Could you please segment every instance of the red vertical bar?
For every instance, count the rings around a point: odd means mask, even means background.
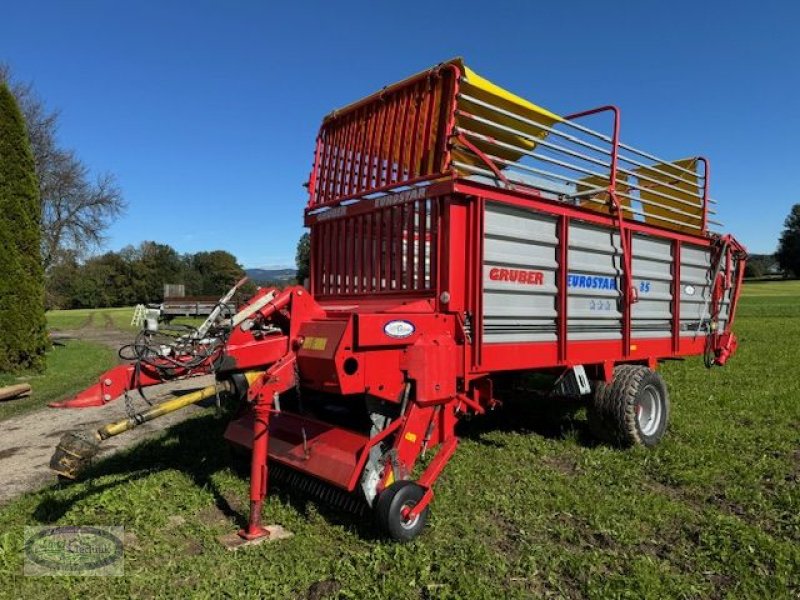
[[[326,241],[324,250],[325,254],[324,260],[325,264],[325,276],[324,293],[328,295],[332,294],[331,283],[331,277],[333,249],[333,241],[334,237],[330,222],[324,223],[325,231],[325,237]]]
[[[397,132],[397,122],[401,113],[401,100],[396,93],[393,102],[393,109],[391,115],[389,141],[387,155],[388,160],[384,184],[396,181],[393,175],[395,164],[395,143]]]
[[[623,355],[628,356],[631,351],[631,318],[633,303],[633,293],[632,262],[631,258],[632,246],[632,238],[630,230],[626,227],[621,230],[621,241],[624,240],[622,261],[624,265],[623,269],[625,274],[624,279],[627,282],[626,289],[623,314]]]
[[[383,211],[380,210],[375,213],[375,265],[373,270],[375,277],[375,291],[381,291],[382,287],[383,259],[382,251],[385,234],[383,230]]]
[[[418,289],[428,289],[425,278],[426,270],[425,266],[427,253],[426,251],[427,221],[427,212],[428,199],[423,199],[418,202],[418,242],[417,283]]]
[[[334,171],[332,198],[338,197],[342,195],[343,191],[342,185],[347,156],[347,139],[349,132],[349,124],[347,114],[342,119],[339,131],[337,143],[337,153]]]
[[[373,281],[375,269],[375,242],[374,229],[375,213],[368,213],[366,221],[366,238],[367,242],[366,247],[368,254],[365,261],[366,265],[366,291],[373,292],[376,290],[375,285]]]
[[[319,288],[317,280],[320,266],[319,259],[319,240],[318,242],[319,230],[317,225],[310,228],[310,253],[309,291],[313,296]],[[303,285],[303,281],[299,281],[298,284]]]
[[[436,154],[434,160],[434,169],[443,171],[447,165],[450,153],[448,148],[449,138],[449,133],[453,130],[455,123],[455,113],[457,101],[459,69],[452,64],[451,67],[444,72],[450,75],[444,78],[441,91],[440,114],[437,124],[438,128],[436,144]]]
[[[347,118],[346,134],[344,144],[345,149],[344,158],[340,179],[339,197],[350,195],[351,191],[350,186],[354,156],[354,141],[356,134],[358,109],[349,114]]]
[[[364,241],[363,229],[364,215],[359,215],[354,218],[354,251],[355,255],[354,262],[353,292],[358,293],[362,292],[363,270],[363,239]]]
[[[342,281],[341,293],[346,295],[349,291],[349,273],[351,260],[350,259],[350,237],[349,233],[350,223],[350,219],[344,218],[342,221],[343,259],[341,263],[342,267],[341,271]]]
[[[355,290],[356,260],[356,220],[354,216],[347,219],[347,293],[352,294]]]
[[[380,179],[379,186],[383,186],[389,183],[390,177],[392,170],[392,145],[394,142],[394,121],[397,105],[396,97],[392,96],[389,105],[386,110],[386,120],[383,125],[384,133],[383,141],[387,144],[382,149],[382,153],[387,165],[381,165],[380,172]]]
[[[341,151],[342,126],[341,119],[337,119],[333,132],[331,142],[330,159],[330,163],[327,170],[326,185],[326,201],[330,201],[335,196],[336,182]]]
[[[368,268],[367,265],[369,259],[368,250],[368,246],[367,225],[369,217],[368,213],[361,216],[360,220],[359,237],[359,257],[360,267],[358,273],[358,288],[361,293],[368,291],[366,284],[366,272]]]
[[[356,112],[356,135],[354,136],[353,153],[351,172],[351,177],[349,181],[350,190],[349,194],[355,194],[364,189],[362,183],[365,148],[367,136],[368,117],[368,113],[370,109],[369,105]]]
[[[340,219],[338,222],[338,233],[337,256],[338,260],[337,273],[337,293],[344,294],[346,289],[345,285],[346,261],[346,252],[347,248],[346,243],[346,219]]]
[[[412,201],[407,203],[408,211],[406,222],[407,235],[406,239],[406,287],[410,290],[415,289],[414,282],[414,277],[416,272],[416,268],[414,262],[414,256],[416,245],[416,233],[415,229],[417,201]]]
[[[392,252],[393,237],[392,218],[392,206],[383,210],[384,228],[383,237],[385,241],[384,244],[383,263],[384,279],[382,287],[383,290],[391,290],[391,284]]]
[[[364,131],[360,151],[360,159],[359,163],[357,187],[360,190],[364,190],[369,189],[370,185],[369,180],[369,161],[371,160],[370,147],[373,135],[375,115],[374,104],[365,109],[365,114],[363,118],[363,127]]]
[[[308,187],[309,199],[307,205],[310,207],[317,203],[315,197],[316,189],[316,183],[319,176],[321,147],[322,145],[320,136],[318,135],[315,146],[315,152],[313,164],[308,183]]]
[[[321,168],[319,177],[317,181],[317,204],[324,203],[327,199],[327,188],[329,177],[330,162],[332,153],[332,133],[328,127],[324,125],[324,133],[322,137],[322,149]]]
[[[408,124],[410,108],[413,101],[413,95],[412,90],[405,90],[404,95],[404,101],[402,122],[400,131],[400,135],[398,157],[398,168],[396,180],[398,182],[407,180],[408,178],[405,168],[406,162],[406,150],[409,142],[412,136],[408,129]]]
[[[331,295],[335,292],[333,285],[333,272],[335,269],[334,263],[335,251],[335,241],[336,239],[334,226],[337,224],[334,222],[326,222],[326,236],[327,240],[326,249],[326,294]]]
[[[329,292],[328,290],[329,272],[330,240],[331,238],[327,223],[324,222],[317,225],[319,229],[322,240],[320,251],[321,252],[320,261],[320,272],[321,294],[326,296]]]
[[[348,195],[357,194],[361,189],[360,181],[362,176],[361,167],[363,159],[363,153],[362,151],[364,140],[366,136],[366,114],[368,110],[368,105],[354,112],[354,130],[352,144],[351,164],[348,179]]]
[[[384,185],[383,168],[383,164],[387,154],[384,149],[391,106],[391,103],[383,103],[381,106],[381,122],[377,144],[377,162],[375,166],[375,187],[380,187]]]
[[[419,127],[422,114],[424,107],[422,103],[425,80],[421,80],[414,88],[414,118],[413,127],[411,133],[411,143],[409,161],[409,178],[415,178],[421,173],[417,163],[418,159],[418,149],[421,137]]]
[[[393,263],[394,263],[393,284],[393,288],[401,291],[403,280],[403,225],[405,213],[405,205],[400,205],[396,210],[394,217],[395,237]]]
[[[348,131],[345,143],[346,149],[344,169],[342,175],[342,182],[340,196],[348,196],[352,193],[351,184],[354,176],[353,174],[355,158],[354,154],[355,152],[354,148],[357,143],[358,129],[359,120],[358,115],[362,109],[357,109],[348,115]]]
[[[431,164],[434,154],[431,147],[431,137],[436,127],[434,107],[435,106],[439,88],[442,81],[440,77],[437,81],[433,82],[429,80],[426,95],[428,102],[427,114],[424,129],[422,144],[420,174],[429,174],[433,170]]]
[[[397,207],[393,207],[391,213],[392,242],[391,255],[391,266],[390,289],[395,290],[399,289],[401,280],[399,275],[401,270],[402,240],[402,206]]]
[[[563,214],[558,221],[559,232],[558,236],[559,240],[558,255],[557,307],[558,315],[557,320],[558,360],[565,363],[568,358],[568,296],[569,292],[568,285],[569,255],[569,218]]]
[[[439,228],[440,228],[439,203],[441,200],[438,198],[431,198],[431,235],[430,254],[431,254],[429,279],[431,288],[438,291],[440,288],[438,280],[439,272],[439,258],[441,254]]]
[[[674,240],[673,245],[673,283],[672,287],[673,303],[672,330],[673,352],[680,352],[680,330],[681,308],[681,246],[680,240]]]

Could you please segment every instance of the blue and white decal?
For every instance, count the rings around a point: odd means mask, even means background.
[[[571,288],[596,289],[615,290],[617,289],[616,278],[604,276],[590,276],[574,274],[568,274],[567,279],[567,285]]]
[[[383,329],[385,334],[389,337],[396,339],[402,339],[411,336],[415,331],[415,327],[411,322],[404,320],[394,320],[386,323]]]
[[[568,288],[594,289],[605,290],[618,290],[616,278],[607,276],[596,276],[573,274],[569,273],[567,277],[567,282]],[[648,280],[640,280],[638,286],[639,293],[649,293],[651,289],[651,282]]]

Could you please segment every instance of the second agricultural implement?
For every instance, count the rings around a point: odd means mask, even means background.
[[[669,411],[668,392],[656,368],[662,360],[702,354],[708,366],[724,364],[737,347],[732,329],[746,251],[732,236],[715,234],[708,162],[699,156],[670,162],[620,142],[620,111],[612,105],[561,117],[498,87],[453,59],[326,116],[318,136],[304,222],[311,230],[311,274],[309,288],[260,289],[235,317],[215,319],[205,331],[180,336],[174,344],[154,347],[144,334],[133,362],[115,368],[65,406],[98,405],[140,388],[174,378],[214,372],[218,384],[182,401],[198,400],[224,387],[241,403],[224,436],[250,454],[250,524],[239,534],[249,539],[269,536],[260,519],[270,470],[277,467],[296,482],[332,490],[351,507],[372,509],[383,531],[398,541],[416,537],[425,525],[435,483],[458,446],[457,423],[466,414],[482,414],[498,405],[497,383],[510,374],[536,372],[550,375],[553,393],[587,398],[592,428],[604,439],[622,445],[655,445],[664,435]],[[63,440],[51,464],[61,473],[73,477],[100,440],[154,416],[147,411],[109,429]],[[414,469],[425,451],[435,453],[422,469]]]

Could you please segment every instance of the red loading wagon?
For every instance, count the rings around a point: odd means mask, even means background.
[[[715,201],[709,197],[709,163],[702,156],[669,162],[620,142],[620,111],[611,105],[562,117],[499,88],[454,59],[403,81],[325,117],[318,137],[304,221],[311,231],[311,289],[261,290],[234,320],[219,327],[219,351],[207,367],[241,399],[241,409],[226,431],[227,440],[252,451],[250,526],[240,534],[248,539],[268,536],[260,521],[268,468],[276,468],[299,486],[320,488],[328,499],[336,495],[354,508],[372,508],[380,525],[393,539],[410,540],[424,528],[434,484],[458,445],[455,428],[462,415],[483,413],[499,404],[492,389],[498,376],[514,372],[545,372],[555,377],[554,393],[585,396],[593,429],[607,440],[622,445],[655,445],[665,433],[669,409],[667,390],[655,368],[665,359],[703,354],[707,365],[724,364],[737,347],[732,327],[744,269],[745,250],[733,237],[712,232]],[[121,368],[83,395],[112,397],[135,386],[163,380],[166,372],[148,363]],[[427,451],[436,454],[414,481],[411,477],[419,456]]]

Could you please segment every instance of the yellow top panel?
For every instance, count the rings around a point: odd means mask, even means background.
[[[460,61],[453,61],[462,69],[463,77],[460,84],[461,95],[457,102],[459,113],[456,119],[457,127],[473,134],[464,133],[468,140],[484,153],[500,159],[499,167],[504,167],[503,161],[514,162],[535,149],[537,140],[545,138],[549,132],[543,127],[550,127],[564,119],[560,116],[504,89],[479,75]],[[473,154],[456,148],[453,155],[456,161],[476,165],[482,162]],[[486,142],[481,136],[491,138],[494,142]],[[499,110],[485,106],[490,105]]]
[[[518,96],[482,77],[465,65],[463,65],[466,81],[467,84],[482,91],[487,94],[496,98],[502,99],[504,104],[510,104],[515,106],[518,110],[512,112],[518,112],[522,115],[528,113],[533,117],[540,115],[553,122],[562,121],[562,117],[519,96]]]

